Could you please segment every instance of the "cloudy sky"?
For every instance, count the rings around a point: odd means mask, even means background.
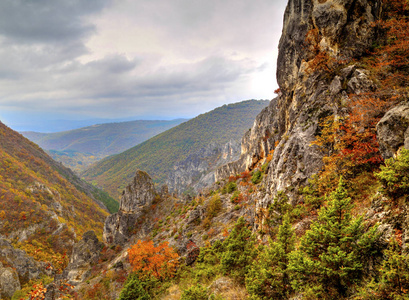
[[[35,129],[37,123],[45,124],[50,120],[113,119],[156,119],[189,118],[222,105],[248,99],[271,99],[277,86],[275,77],[278,41],[281,34],[283,13],[287,1],[281,0],[0,0],[0,120],[17,130]]]

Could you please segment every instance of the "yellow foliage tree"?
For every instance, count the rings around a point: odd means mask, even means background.
[[[164,242],[155,247],[152,241],[145,241],[137,240],[139,241],[128,250],[129,260],[134,272],[141,272],[145,275],[151,275],[160,280],[173,276],[179,263],[178,259],[179,255],[169,246],[168,242]]]

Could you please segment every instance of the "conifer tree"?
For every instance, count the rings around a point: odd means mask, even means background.
[[[224,241],[223,245],[224,251],[221,257],[221,267],[223,272],[235,278],[239,283],[243,283],[248,269],[255,256],[254,245],[254,238],[250,230],[247,226],[247,223],[243,217],[240,217],[234,227],[228,238]]]
[[[385,252],[387,259],[384,261],[380,270],[381,275],[381,279],[376,288],[376,294],[383,299],[409,299],[408,292],[409,294],[409,258],[408,254],[404,253],[400,244],[402,240],[393,240],[388,248]]]
[[[279,228],[277,239],[274,243],[270,239],[270,247],[266,247],[260,254],[258,258],[253,263],[246,277],[246,287],[253,300],[276,299],[287,299],[292,290],[290,282],[288,266],[289,258],[289,254],[294,250],[295,244],[295,238],[294,231],[291,226],[289,214],[286,214],[283,219],[283,223]]]
[[[365,224],[362,216],[354,219],[351,214],[352,205],[351,200],[348,196],[342,177],[341,178],[338,187],[329,197],[327,206],[322,207],[318,214],[318,220],[312,223],[310,228],[303,237],[299,249],[290,254],[289,268],[293,276],[292,284],[295,289],[304,293],[306,298],[338,299],[347,295],[347,289],[359,281],[363,272],[363,261],[372,254],[373,246],[379,235],[376,232],[376,226],[371,227],[368,231],[365,231]]]

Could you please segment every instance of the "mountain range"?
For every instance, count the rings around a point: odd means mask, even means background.
[[[214,182],[214,176],[210,175],[205,178],[210,172],[215,171],[216,167],[240,156],[240,141],[243,134],[250,129],[256,116],[270,102],[263,100],[249,100],[233,104],[225,105],[181,124],[119,154],[108,157],[93,165],[81,174],[85,179],[103,188],[114,197],[118,198],[126,184],[131,179],[138,168],[149,173],[157,185],[168,184],[170,189],[183,191],[199,182],[203,179],[202,187]]]
[[[75,171],[78,172],[84,171],[89,165],[107,156],[122,152],[168,129],[186,121],[186,119],[178,119],[169,121],[140,120],[126,122],[98,124],[68,131],[50,133],[28,132],[20,132],[26,137],[48,151],[51,156],[56,160],[61,162]]]

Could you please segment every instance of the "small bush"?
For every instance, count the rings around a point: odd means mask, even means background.
[[[255,170],[252,175],[251,180],[253,184],[257,184],[261,182],[262,178],[262,172],[259,170]]]
[[[222,207],[222,202],[219,195],[218,194],[214,194],[208,203],[207,206],[207,216],[210,218],[216,217],[219,212],[221,211]]]
[[[240,195],[240,192],[239,191],[235,191],[231,197],[231,202],[233,203],[237,203]]]
[[[268,169],[269,162],[264,163],[261,167],[261,171],[264,173],[266,173],[267,167]]]
[[[123,288],[120,294],[119,300],[147,300],[151,299],[148,292],[145,290],[146,286],[139,278],[138,276],[131,274],[128,278],[128,279]]]
[[[227,193],[231,193],[235,191],[237,188],[237,184],[234,182],[229,182],[227,186]]]
[[[183,300],[207,300],[208,298],[208,296],[206,288],[200,285],[196,285],[198,286],[193,286],[183,291],[182,295],[180,299]]]
[[[381,166],[381,172],[374,174],[380,181],[382,183],[384,192],[388,195],[394,199],[401,197],[399,196],[407,195],[409,191],[409,151],[403,147],[396,159],[391,158],[385,161],[385,166]]]

